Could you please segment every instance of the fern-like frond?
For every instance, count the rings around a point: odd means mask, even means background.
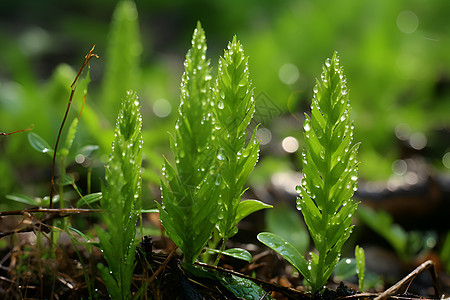
[[[140,39],[138,14],[135,1],[125,0],[118,3],[113,15],[108,41],[108,46],[106,55],[105,76],[102,85],[102,91],[101,100],[105,115],[113,117],[119,109],[121,99],[125,96],[126,90],[139,88],[137,84],[139,77],[139,64],[142,51],[142,45]]]
[[[140,208],[141,180],[142,148],[143,141],[141,132],[142,122],[138,97],[134,92],[128,92],[122,102],[121,109],[117,118],[115,133],[115,138],[112,145],[112,152],[105,171],[105,183],[102,187],[102,196],[100,203],[103,210],[102,217],[108,230],[96,227],[102,250],[108,266],[100,266],[100,271],[112,299],[126,299],[131,297],[130,287],[134,268],[136,223]]]
[[[216,127],[219,147],[220,171],[220,176],[223,181],[218,228],[221,237],[226,239],[234,235],[237,231],[236,225],[237,221],[236,216],[244,185],[258,158],[259,146],[254,133],[248,142],[246,141],[247,135],[246,131],[255,111],[255,105],[253,95],[253,88],[249,78],[248,59],[244,54],[243,48],[235,36],[220,60],[219,65],[218,76],[215,84],[214,93],[216,108]]]
[[[339,259],[342,246],[349,237],[353,227],[350,222],[358,204],[351,199],[354,192],[357,188],[357,169],[358,163],[356,157],[359,144],[352,144],[353,136],[353,125],[350,119],[350,107],[345,77],[337,55],[335,53],[332,58],[326,60],[321,77],[314,88],[314,96],[311,108],[311,117],[307,115],[304,124],[306,147],[303,157],[303,179],[297,189],[300,194],[297,203],[298,209],[302,210],[304,218],[319,255],[313,254],[309,263],[310,277],[309,281],[314,290],[320,290],[330,275]]]
[[[182,77],[181,92],[181,102],[179,110],[179,116],[175,128],[175,139],[172,145],[175,161],[174,167],[167,160],[163,168],[165,180],[162,181],[162,203],[159,207],[161,221],[168,235],[183,252],[188,263],[194,262],[208,241],[217,220],[219,186],[216,182],[217,172],[216,148],[213,142],[213,118],[211,104],[211,78],[209,62],[206,58],[206,40],[204,31],[199,22],[193,35],[191,48],[186,55],[185,65],[185,71]]]

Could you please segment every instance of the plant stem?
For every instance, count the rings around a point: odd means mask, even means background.
[[[224,238],[220,249],[219,251],[220,251],[216,258],[215,263],[214,261],[214,266],[217,266],[219,262],[222,252],[225,250],[225,246],[226,244],[227,238]]]

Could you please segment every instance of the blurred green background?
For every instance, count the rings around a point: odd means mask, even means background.
[[[288,169],[297,171],[301,168],[296,143],[303,147],[302,127],[303,113],[308,112],[314,85],[325,59],[337,50],[347,76],[355,128],[355,140],[363,142],[360,152],[360,177],[362,181],[386,181],[393,176],[404,176],[407,172],[401,168],[405,159],[419,157],[426,162],[427,171],[447,175],[450,170],[450,33],[450,2],[446,0],[424,1],[356,0],[220,1],[146,1],[126,2],[121,10],[116,10],[117,1],[97,0],[57,1],[35,1],[18,0],[0,2],[0,131],[5,133],[34,126],[33,131],[54,145],[70,92],[70,85],[85,55],[93,45],[100,59],[91,61],[91,80],[87,99],[72,153],[73,159],[84,145],[97,144],[101,147],[94,155],[101,160],[88,160],[78,163],[72,160],[69,169],[83,177],[89,167],[93,167],[93,189],[98,188],[103,167],[113,136],[112,129],[119,106],[122,89],[136,89],[142,103],[144,122],[144,181],[149,188],[148,199],[153,199],[157,191],[163,154],[170,157],[168,132],[173,128],[179,102],[179,89],[184,60],[197,19],[201,21],[208,40],[208,54],[215,75],[218,58],[235,33],[241,41],[249,60],[251,76],[255,87],[256,110],[255,119],[260,124],[261,158],[254,175],[255,184],[264,184],[277,169]],[[0,209],[8,207],[4,195],[15,192],[42,197],[48,194],[51,163],[50,157],[34,151],[28,143],[26,132],[0,137]],[[78,114],[82,98],[74,98],[72,118]],[[417,178],[405,178],[412,184]],[[83,188],[82,179],[78,183]]]

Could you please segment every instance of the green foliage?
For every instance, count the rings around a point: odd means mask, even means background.
[[[234,274],[224,273],[217,271],[210,270],[194,265],[185,265],[185,270],[191,274],[197,277],[211,279],[218,282],[230,292],[238,299],[266,300],[273,299],[267,292],[258,285],[252,281],[248,279],[233,275]]]
[[[246,130],[254,111],[252,91],[248,76],[247,58],[244,57],[242,48],[235,38],[219,63],[219,73],[214,89],[211,88],[211,71],[206,56],[206,41],[204,32],[199,22],[193,34],[191,49],[187,53],[181,87],[181,101],[174,140],[172,146],[175,162],[175,168],[166,160],[163,169],[165,180],[161,183],[162,203],[158,204],[161,221],[169,236],[184,253],[186,262],[193,263],[208,242],[216,225],[221,237],[227,239],[237,232],[236,224],[246,216],[256,211],[270,206],[256,200],[241,201],[243,186],[257,159],[258,147],[254,134],[249,145],[245,146]],[[240,250],[233,250],[230,255],[248,260],[248,256],[236,255]],[[223,242],[221,252],[226,244]]]
[[[89,299],[94,299],[95,289],[94,287],[95,283],[95,275],[89,274],[88,269],[83,261],[83,257],[78,249],[79,244],[80,245],[84,246],[89,255],[92,255],[92,249],[95,242],[91,242],[92,239],[80,231],[74,228],[66,226],[65,231],[68,235],[71,240],[73,245],[75,246],[74,249],[77,255],[79,261],[82,266],[83,275],[86,283],[89,294]],[[74,234],[74,233],[78,235],[81,239],[77,239]]]
[[[208,248],[206,252],[216,253],[216,254],[229,256],[235,258],[246,261],[250,264],[252,260],[252,256],[247,250],[239,248],[233,248],[222,251],[220,250]]]
[[[333,272],[335,280],[345,280],[353,276],[357,275],[358,279],[359,287],[359,291],[364,292],[365,285],[375,286],[378,282],[379,278],[376,277],[372,274],[368,274],[368,284],[365,284],[365,256],[364,249],[357,245],[355,248],[355,258],[343,258],[337,263],[335,268]]]
[[[365,253],[363,248],[357,245],[355,248],[355,255],[357,272],[358,278],[358,282],[359,288],[361,292],[364,292],[364,287],[365,267]]]
[[[441,259],[444,265],[447,272],[450,273],[450,231],[449,231],[446,236],[441,250]]]
[[[273,207],[273,209],[267,211],[265,220],[268,231],[281,237],[287,241],[302,254],[305,254],[309,247],[310,239],[306,228],[298,213],[288,205],[282,204]]]
[[[243,48],[235,36],[222,57],[219,61],[218,74],[214,89],[215,105],[216,135],[219,148],[218,158],[221,163],[219,172],[223,185],[219,204],[220,208],[218,227],[220,236],[226,240],[238,232],[235,226],[239,221],[238,211],[239,205],[245,205],[241,201],[241,196],[244,191],[243,188],[248,176],[253,169],[258,159],[259,145],[255,137],[256,128],[247,144],[247,134],[246,130],[253,116],[255,109],[255,105],[253,97],[253,88],[249,78],[248,59],[244,54]]]
[[[104,105],[102,106],[107,117],[109,117],[115,114],[120,104],[121,98],[125,96],[125,92],[130,89],[134,90],[138,87],[139,71],[139,62],[142,49],[140,38],[138,19],[138,14],[135,2],[126,0],[119,2],[115,9],[111,23],[109,42],[106,60],[105,77],[102,83],[102,95],[101,99]]]
[[[49,205],[50,201],[49,202],[50,197],[48,196],[42,197],[44,198],[36,197],[34,198],[26,195],[17,193],[12,193],[14,194],[10,194],[6,195],[6,198],[13,201],[29,205],[36,206],[44,206],[44,207]],[[55,196],[53,200],[53,204],[59,201],[59,196]]]
[[[140,207],[141,180],[140,173],[142,161],[142,146],[143,142],[141,130],[142,122],[138,97],[134,92],[127,92],[127,96],[123,99],[121,109],[117,118],[115,134],[111,155],[105,170],[105,184],[102,188],[101,206],[104,211],[102,215],[107,231],[100,227],[96,227],[107,266],[99,265],[100,272],[110,295],[114,299],[127,299],[131,298],[130,286],[134,267],[135,247],[136,249],[135,237],[136,231],[135,226]]]
[[[361,206],[357,214],[359,219],[385,239],[392,247],[400,258],[404,261],[409,261],[421,251],[425,251],[435,246],[436,240],[435,234],[431,232],[427,232],[423,233],[415,231],[407,232],[399,225],[393,222],[392,217],[387,212],[380,210],[376,211],[366,206]]]
[[[346,280],[353,276],[357,276],[357,266],[356,259],[352,258],[342,258],[336,265],[333,272],[334,280],[337,281],[341,281]]]
[[[41,153],[45,153],[52,157],[56,156],[60,172],[59,177],[56,181],[59,186],[59,195],[53,197],[53,202],[61,200],[61,204],[60,207],[65,207],[64,198],[64,186],[68,185],[72,185],[79,194],[79,191],[72,176],[66,174],[67,161],[78,129],[79,118],[75,117],[65,133],[65,140],[64,145],[60,146],[56,153],[46,140],[36,133],[32,132],[28,133],[28,141],[33,149]],[[73,90],[71,92],[68,106],[75,99],[79,100],[87,95],[87,90],[90,80],[89,70],[80,83],[77,76],[72,86]],[[34,198],[22,195],[13,194],[6,196],[11,200],[28,204],[41,205],[50,205],[49,196],[42,198]],[[61,123],[62,129],[64,129],[64,123]],[[97,147],[92,145],[91,145],[88,147]],[[58,147],[55,144],[55,149]]]
[[[185,71],[182,77],[181,92],[181,102],[179,110],[179,117],[176,123],[175,140],[172,145],[176,169],[166,160],[163,169],[165,180],[161,182],[162,194],[162,203],[159,207],[161,221],[168,235],[183,252],[188,263],[194,262],[206,244],[217,221],[220,182],[217,181],[217,162],[215,158],[217,150],[213,140],[213,120],[211,112],[211,77],[209,63],[206,59],[206,38],[200,23],[198,23],[193,35],[191,48],[186,55]]]
[[[356,182],[358,177],[356,155],[359,144],[352,145],[353,126],[349,118],[350,110],[346,81],[336,53],[331,58],[326,60],[321,77],[314,88],[314,97],[311,107],[311,118],[307,115],[304,123],[306,150],[303,154],[303,179],[297,189],[300,195],[297,201],[297,208],[302,211],[304,219],[316,248],[317,253],[312,252],[309,262],[292,246],[282,238],[272,234],[264,233],[258,235],[259,240],[279,253],[295,266],[309,283],[314,291],[320,291],[331,274],[340,257],[341,248],[350,235],[352,230],[351,221],[358,204],[351,199],[356,187]]]
[[[48,153],[52,158],[53,154],[53,150],[54,151],[48,143],[47,141],[46,141],[41,137],[37,134],[33,132],[29,132],[31,133],[28,133],[28,140],[31,146],[37,151],[43,153]]]
[[[80,207],[84,205],[88,205],[89,206],[94,203],[98,201],[102,198],[102,193],[100,192],[96,192],[98,193],[92,193],[84,196],[77,201],[76,207]]]
[[[67,157],[71,148],[76,135],[77,130],[78,126],[78,118],[74,118],[67,132],[65,143],[59,152],[60,152],[62,157]]]

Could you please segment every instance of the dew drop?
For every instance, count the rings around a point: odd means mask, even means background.
[[[305,122],[304,126],[304,130],[307,132],[311,130],[309,129],[311,129],[310,122]]]
[[[217,158],[220,160],[225,160],[225,158],[223,154],[222,153],[218,153]]]

